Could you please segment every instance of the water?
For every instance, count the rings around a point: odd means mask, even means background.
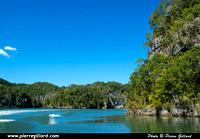
[[[162,117],[159,118],[155,117],[148,117],[129,115],[125,114],[126,110],[120,109],[97,110],[95,109],[44,109],[40,108],[36,109],[31,108],[23,109],[18,109],[0,109],[0,133],[200,133],[200,122],[199,118],[184,118],[172,117],[174,118]]]

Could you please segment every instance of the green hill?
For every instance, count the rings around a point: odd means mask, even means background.
[[[122,106],[125,102],[126,93],[128,88],[127,86],[120,83],[114,82],[110,82],[106,83],[102,82],[96,82],[92,84],[82,85],[78,85],[72,84],[67,87],[63,86],[64,87],[59,87],[50,83],[46,82],[37,82],[33,84],[17,84],[11,83],[1,78],[0,87],[0,106],[11,107],[46,107],[55,108],[53,107],[60,108],[113,108],[117,106]]]
[[[144,46],[145,48],[149,48],[148,59],[138,59],[137,63],[138,67],[132,74],[130,78],[130,91],[127,96],[127,109],[135,113],[147,113],[151,114],[154,113],[158,115],[164,111],[171,115],[194,116],[200,116],[200,0],[162,0],[160,5],[156,8],[155,12],[151,14],[149,21],[152,31],[147,34],[147,41]]]

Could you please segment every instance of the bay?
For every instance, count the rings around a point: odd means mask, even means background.
[[[163,117],[150,117],[131,115],[125,115],[126,109],[109,109],[105,110],[93,109],[55,109],[33,108],[0,108],[0,133],[200,133],[200,119],[198,118]]]

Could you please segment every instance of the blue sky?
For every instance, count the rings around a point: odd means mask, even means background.
[[[86,84],[98,81],[105,81],[103,82],[114,81],[123,83],[128,83],[130,75],[136,67],[135,61],[139,58],[146,58],[147,50],[143,49],[142,47],[146,41],[145,36],[150,29],[148,21],[150,15],[160,3],[160,0],[145,0],[141,1],[131,0],[5,0],[0,2],[0,78],[3,78],[11,82],[20,83],[49,82],[59,86],[67,86],[71,84]]]

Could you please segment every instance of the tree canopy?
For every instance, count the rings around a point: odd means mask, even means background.
[[[152,32],[148,32],[146,37],[147,41],[144,46],[150,48],[147,59],[138,59],[137,63],[138,67],[135,69],[130,78],[130,89],[127,96],[127,109],[132,111],[145,110],[143,111],[154,110],[159,115],[162,110],[166,110],[170,113],[172,113],[176,110],[181,110],[183,115],[190,114],[196,114],[200,115],[200,51],[200,36],[199,38],[200,30],[200,0],[162,0],[161,3],[151,15],[149,21]]]
[[[79,108],[101,108],[107,106],[107,108],[113,108],[118,105],[125,104],[125,97],[128,90],[128,86],[117,82],[110,82],[106,83],[102,82],[96,82],[92,84],[82,85],[78,85],[72,84],[67,87],[63,86],[64,87],[59,87],[55,85],[51,84],[47,82],[39,82],[32,84],[17,84],[11,83],[3,79],[0,79],[0,106],[17,107],[48,107]],[[111,102],[115,104],[110,105]]]
[[[156,55],[150,59],[139,61],[144,63],[134,71],[130,78],[131,87],[127,97],[128,97],[128,103],[127,108],[132,110],[147,109],[157,110],[158,112],[162,109],[168,110],[170,113],[174,108],[181,109],[185,111],[185,113],[197,111],[200,112],[199,106],[200,98],[200,54],[200,46],[197,46],[185,52],[181,52],[174,56],[167,58],[165,55],[161,54]]]
[[[144,46],[144,48],[149,47],[151,51],[150,51],[148,55],[150,56],[157,52],[158,51],[170,56],[175,54],[181,50],[185,51],[185,49],[189,49],[191,46],[198,45],[200,42],[199,43],[200,36],[199,38],[200,30],[200,1],[198,0],[162,0],[160,5],[154,10],[156,11],[152,13],[149,19],[150,27],[152,30],[152,32],[148,32],[146,36],[147,40],[147,41]]]

